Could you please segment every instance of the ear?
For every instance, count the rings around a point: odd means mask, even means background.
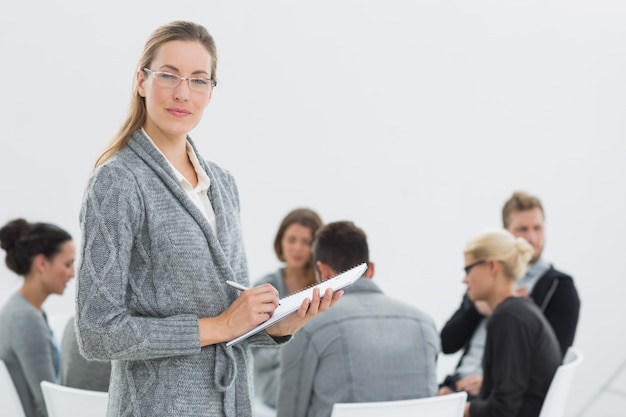
[[[320,261],[316,261],[316,266],[319,272],[320,278],[322,282],[337,275],[333,268],[332,268],[328,265]]]
[[[211,101],[212,97],[212,95],[214,91],[215,88],[213,88],[209,94],[209,95],[206,101],[205,108],[208,106]]]
[[[489,270],[492,275],[492,276],[496,276],[504,272],[503,270],[503,266],[501,262],[495,260],[491,260],[490,262],[489,260]]]
[[[372,262],[368,262],[368,268],[365,273],[364,276],[364,278],[371,279],[373,279],[375,271],[375,264]]]
[[[145,92],[145,88],[144,84],[146,80],[146,75],[145,73],[142,69],[138,69],[136,73],[136,80],[137,90],[138,94],[142,97],[146,96]]]
[[[48,259],[42,254],[37,254],[33,259],[31,269],[32,269],[40,273],[44,271],[47,265],[48,261]]]

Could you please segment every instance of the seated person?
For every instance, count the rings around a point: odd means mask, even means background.
[[[111,367],[110,361],[87,360],[80,354],[74,324],[74,316],[67,323],[64,330],[61,343],[61,384],[70,387],[88,390],[97,391],[108,392]]]
[[[467,402],[464,417],[538,417],[553,377],[562,359],[558,341],[552,328],[539,308],[532,300],[515,295],[514,284],[524,274],[534,249],[525,239],[514,236],[506,230],[500,229],[479,234],[467,244],[464,253],[466,275],[463,282],[467,285],[467,296],[471,302],[481,301],[486,303],[492,313],[486,325],[486,338],[483,357],[483,380],[478,397]]]
[[[375,269],[370,259],[366,234],[350,221],[328,223],[318,230],[313,247],[313,255],[319,278],[324,281],[361,263],[367,263],[368,268],[363,277],[347,288],[341,299],[331,310],[307,323],[294,337],[292,341],[281,348],[281,375],[277,417],[329,417],[334,403],[398,400],[428,397],[437,394],[436,363],[439,347],[439,339],[433,318],[414,307],[385,295],[373,281]]]
[[[46,223],[30,223],[23,219],[17,219],[9,222],[0,229],[0,247],[6,251],[6,264],[9,269],[24,278],[21,288],[7,300],[0,312],[0,359],[4,361],[20,398],[26,417],[43,417],[47,415],[43,394],[40,385],[41,381],[59,382],[60,352],[43,308],[44,303],[51,294],[62,295],[69,280],[74,277],[75,248],[71,236],[64,230],[54,225]]]
[[[289,212],[282,221],[279,227],[274,240],[274,250],[278,260],[285,263],[279,269],[266,275],[256,282],[255,286],[268,283],[277,289],[281,298],[315,284],[317,280],[313,266],[312,255],[312,244],[315,233],[322,225],[322,221],[319,215],[311,209],[303,208],[298,208]],[[280,347],[251,347],[254,358],[254,383],[256,394],[266,405],[272,408],[276,408],[278,393],[278,382],[280,374]]]
[[[527,272],[516,284],[516,293],[521,296],[528,297],[536,303],[554,330],[563,356],[573,342],[579,317],[580,301],[572,277],[556,269],[542,256],[545,236],[544,211],[540,199],[525,192],[515,192],[505,203],[502,210],[502,218],[503,226],[516,237],[522,237],[528,241],[534,249]],[[485,319],[490,313],[489,308],[483,303],[472,303],[465,294],[459,308],[447,322],[441,331],[441,343],[443,353],[450,354],[465,349],[454,373],[446,377],[441,386],[439,393],[443,394],[459,390],[467,391],[470,397],[478,394],[482,380],[481,363],[485,340]]]

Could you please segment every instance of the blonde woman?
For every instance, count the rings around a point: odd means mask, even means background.
[[[561,361],[561,352],[554,332],[537,306],[529,299],[515,296],[515,281],[524,274],[533,252],[532,246],[522,238],[517,238],[504,229],[483,232],[468,242],[464,251],[465,263],[465,277],[463,281],[467,286],[467,294],[471,301],[484,303],[491,312],[487,325],[487,336],[483,359],[483,382],[478,397],[467,404],[465,410],[465,417],[537,417],[554,374]]]
[[[204,27],[193,22],[175,21],[157,28],[148,39],[134,74],[134,83],[129,114],[109,147],[99,158],[85,194],[81,211],[82,245],[78,272],[76,326],[80,353],[88,359],[112,360],[107,417],[132,416],[252,417],[250,345],[276,346],[285,342],[309,320],[335,303],[343,292],[327,291],[322,300],[317,289],[309,303],[305,300],[296,314],[231,347],[224,344],[270,318],[279,303],[278,291],[270,285],[262,285],[240,292],[226,284],[229,279],[247,287],[249,280],[240,219],[240,201],[235,179],[229,171],[204,158],[189,134],[198,124],[211,100],[216,82],[217,54],[214,40]]]

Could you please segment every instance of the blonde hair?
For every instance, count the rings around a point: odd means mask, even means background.
[[[506,277],[513,281],[518,279],[523,276],[533,255],[533,248],[523,237],[516,237],[511,233],[504,229],[489,229],[479,234],[467,243],[464,252],[466,255],[470,255],[477,260],[495,260],[500,262],[503,266]]]
[[[211,78],[216,81],[217,54],[214,40],[205,27],[195,23],[186,21],[174,21],[158,28],[154,31],[146,43],[141,57],[139,61],[138,69],[146,68],[150,66],[160,47],[165,43],[172,41],[185,41],[198,42],[206,48],[212,59]],[[126,146],[132,134],[144,125],[147,117],[147,112],[144,98],[139,94],[137,84],[135,80],[133,87],[129,111],[126,119],[105,150],[97,159],[94,168],[98,168],[120,150]]]

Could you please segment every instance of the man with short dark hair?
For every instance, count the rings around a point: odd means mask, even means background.
[[[538,305],[555,332],[563,355],[573,343],[579,317],[580,301],[572,277],[556,269],[542,257],[545,240],[544,212],[542,204],[538,198],[525,192],[517,191],[505,202],[502,211],[503,227],[516,236],[525,238],[533,247],[534,251],[527,272],[518,282],[517,292],[519,296],[530,297]],[[472,396],[476,396],[482,383],[482,370],[481,365],[484,342],[486,336],[485,317],[491,313],[483,303],[472,303],[465,295],[459,308],[447,322],[441,332],[442,351],[447,354],[454,353],[463,348],[464,351],[454,374],[447,376],[441,385],[439,393],[443,394],[458,391],[466,391]]]
[[[280,391],[278,405],[278,417],[329,417],[334,403],[386,401],[428,397],[435,395],[437,389],[436,372],[436,361],[440,346],[438,333],[432,318],[414,307],[385,295],[372,281],[375,266],[369,259],[369,251],[365,233],[350,221],[329,223],[318,230],[313,246],[313,256],[320,280],[326,280],[360,263],[367,263],[368,269],[362,277],[345,290],[341,300],[332,309],[307,323],[282,350]]]

